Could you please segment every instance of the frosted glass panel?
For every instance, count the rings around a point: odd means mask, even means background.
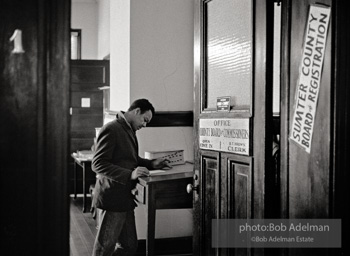
[[[207,70],[207,108],[216,108],[216,101],[217,97],[226,96],[231,96],[231,105],[233,105],[233,109],[249,108],[251,101],[252,63],[252,8],[250,0],[212,0],[206,4],[207,24]]]

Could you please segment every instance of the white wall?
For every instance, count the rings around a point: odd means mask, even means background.
[[[130,29],[130,0],[112,0],[110,3],[110,45],[111,43],[110,52],[110,106],[111,110],[126,110],[130,104]]]
[[[98,4],[98,59],[103,59],[110,54],[110,0],[97,0]]]
[[[158,111],[184,111],[193,109],[193,1],[183,0],[116,0],[111,2],[111,20],[110,24],[111,32],[111,110],[126,109],[134,99],[143,97],[149,99]]]
[[[133,0],[131,3],[131,33],[130,46],[132,50],[130,53],[131,69],[130,77],[131,89],[131,101],[141,97],[145,97],[151,100],[154,104],[157,110],[168,111],[184,111],[193,109],[193,1],[183,0],[142,0],[144,1]]]
[[[72,0],[71,21],[71,28],[76,29],[82,29],[82,59],[98,59],[97,53],[98,31],[98,6],[96,0]]]

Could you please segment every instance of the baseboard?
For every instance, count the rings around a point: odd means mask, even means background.
[[[156,239],[155,242],[155,255],[192,255],[192,237],[177,237],[175,238],[168,238]],[[146,251],[146,240],[142,239],[144,240],[138,240],[138,249],[136,255],[139,256],[144,256]]]

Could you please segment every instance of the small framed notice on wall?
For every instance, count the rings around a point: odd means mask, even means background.
[[[91,106],[90,102],[90,98],[81,98],[81,107],[84,108],[90,108],[90,104]]]
[[[226,96],[222,97],[217,97],[217,102],[216,107],[217,105],[217,111],[220,112],[229,112],[230,110],[230,101],[231,97],[229,96]]]

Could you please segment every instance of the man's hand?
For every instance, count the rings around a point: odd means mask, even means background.
[[[131,175],[131,179],[134,180],[136,180],[138,177],[143,176],[149,176],[149,170],[145,167],[138,167],[135,169],[134,170]]]
[[[169,163],[171,162],[167,159],[159,158],[152,160],[151,165],[153,169],[161,169],[165,167],[167,167],[171,169],[172,167]]]

